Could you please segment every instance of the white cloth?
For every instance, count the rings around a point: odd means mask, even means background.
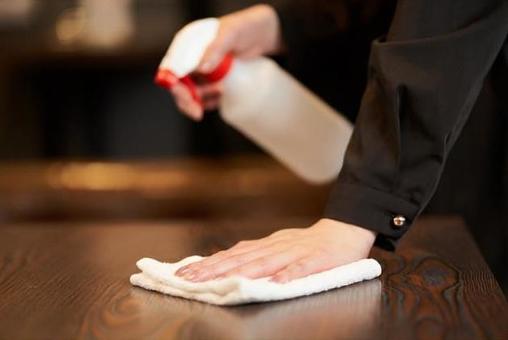
[[[162,263],[150,258],[143,258],[136,263],[141,272],[130,277],[130,282],[136,286],[166,294],[218,305],[235,305],[249,303],[282,300],[309,295],[367,280],[373,279],[379,276],[382,270],[380,265],[375,259],[366,259],[338,267],[319,273],[314,274],[282,284],[269,281],[269,278],[251,279],[238,276],[203,282],[191,282],[174,275],[179,268],[204,258],[199,256],[192,256],[175,263]]]

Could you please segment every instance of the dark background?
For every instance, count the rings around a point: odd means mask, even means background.
[[[60,32],[63,21],[81,6],[79,1],[49,0],[35,1],[29,14],[24,17],[0,17],[0,158],[5,160],[22,159],[138,159],[169,158],[192,155],[212,155],[244,152],[258,152],[256,148],[220,121],[216,113],[210,113],[202,124],[192,123],[177,112],[169,95],[154,85],[152,80],[156,69],[176,30],[186,22],[201,17],[221,15],[250,5],[256,1],[223,0],[219,1],[195,0],[154,0],[130,1],[133,30],[128,38],[110,46],[95,45],[92,41],[84,39],[86,28],[73,39],[68,39]],[[26,0],[7,1],[22,3]]]

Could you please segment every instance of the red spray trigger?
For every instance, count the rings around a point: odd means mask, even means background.
[[[210,73],[203,75],[205,79],[209,82],[217,82],[221,80],[227,75],[231,68],[233,62],[233,58],[231,54],[227,54],[218,66],[217,66],[215,70]]]
[[[158,71],[154,80],[157,85],[168,90],[170,90],[176,83],[180,82],[188,88],[193,98],[198,104],[202,105],[202,101],[197,92],[197,85],[191,74],[180,78],[176,77],[173,72],[167,69],[160,68]],[[207,74],[199,74],[199,79],[203,79],[207,82],[213,83],[222,80],[227,75],[231,68],[233,61],[232,55],[228,54],[217,67],[215,70]]]
[[[155,77],[154,82],[159,86],[169,91],[173,87],[179,82],[183,83],[187,87],[191,93],[193,99],[201,105],[201,100],[197,93],[197,87],[195,83],[190,76],[186,76],[182,78],[178,78],[174,73],[167,69],[159,69]]]

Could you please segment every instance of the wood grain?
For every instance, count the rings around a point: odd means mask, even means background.
[[[0,227],[0,339],[304,339],[370,339],[374,338],[397,339],[506,339],[508,334],[507,303],[498,286],[461,221],[457,219],[437,218],[422,220],[413,228],[394,254],[375,249],[372,254],[383,263],[384,273],[380,279],[308,297],[282,302],[223,308],[152,293],[130,286],[128,278],[135,270],[135,260],[145,256],[174,261],[191,254],[208,254],[244,238],[260,237],[282,226],[305,226],[309,221],[305,219],[277,219],[253,220],[174,220],[160,223],[131,221],[119,223],[37,223],[4,225]]]

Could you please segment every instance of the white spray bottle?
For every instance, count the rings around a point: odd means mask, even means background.
[[[223,81],[224,90],[219,107],[220,112],[223,119],[255,142],[298,175],[309,182],[317,184],[329,182],[336,178],[342,166],[343,157],[353,129],[350,122],[301,84],[269,58],[261,57],[248,60],[233,59],[228,55],[215,71],[207,75],[199,75],[211,82]],[[199,64],[208,46],[216,37],[219,27],[219,19],[210,18],[192,22],[178,32],[161,63],[155,80],[157,84],[169,90],[178,80],[189,88],[195,100],[200,102],[192,76]]]

